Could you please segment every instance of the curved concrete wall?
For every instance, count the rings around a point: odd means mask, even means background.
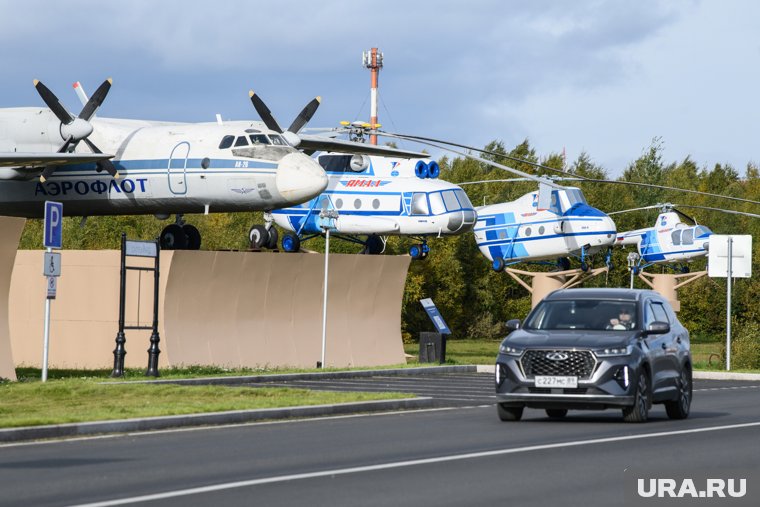
[[[324,256],[320,254],[289,254],[236,252],[162,251],[159,318],[160,347],[159,366],[210,365],[253,367],[268,366],[314,367],[321,356]],[[330,255],[329,295],[326,366],[373,366],[405,362],[400,330],[402,294],[410,259],[406,256]],[[63,251],[58,296],[51,308],[50,368],[112,368],[118,320],[119,251]],[[10,289],[10,335],[15,365],[41,365],[45,285],[41,272],[43,251],[18,251]],[[129,271],[126,324],[150,325],[152,317],[152,273]],[[146,368],[150,331],[127,330],[125,367]],[[148,265],[152,260],[130,257],[128,265]]]
[[[9,314],[9,296],[12,272],[20,239],[25,222],[23,218],[0,217],[0,340],[0,378],[16,380],[10,337]],[[40,268],[40,279],[42,272]]]

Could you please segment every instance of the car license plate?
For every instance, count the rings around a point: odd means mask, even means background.
[[[577,388],[577,376],[535,376],[535,387],[558,388]]]

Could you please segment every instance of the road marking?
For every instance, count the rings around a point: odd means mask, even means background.
[[[616,442],[718,431],[756,427],[760,426],[760,421],[755,422],[702,428],[603,438],[564,442],[452,455],[363,466],[319,471],[315,472],[268,477],[165,492],[77,505],[71,507],[108,507],[133,503],[167,499],[239,488],[307,479],[336,476],[440,463],[522,453]]]

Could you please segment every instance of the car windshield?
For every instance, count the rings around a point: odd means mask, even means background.
[[[636,307],[634,302],[611,300],[557,300],[555,301],[542,301],[529,316],[524,325],[524,329],[545,330],[603,330],[624,331],[635,329],[637,320]]]

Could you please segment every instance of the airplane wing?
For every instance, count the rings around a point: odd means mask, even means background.
[[[55,153],[43,152],[39,153],[31,152],[0,152],[0,167],[14,167],[37,168],[52,165],[67,165],[83,163],[92,163],[113,158],[113,155],[105,154],[63,153]]]
[[[387,156],[403,158],[429,158],[431,155],[421,152],[402,150],[389,147],[328,138],[323,136],[298,134],[300,142],[296,148],[308,151],[333,151],[337,152]]]

